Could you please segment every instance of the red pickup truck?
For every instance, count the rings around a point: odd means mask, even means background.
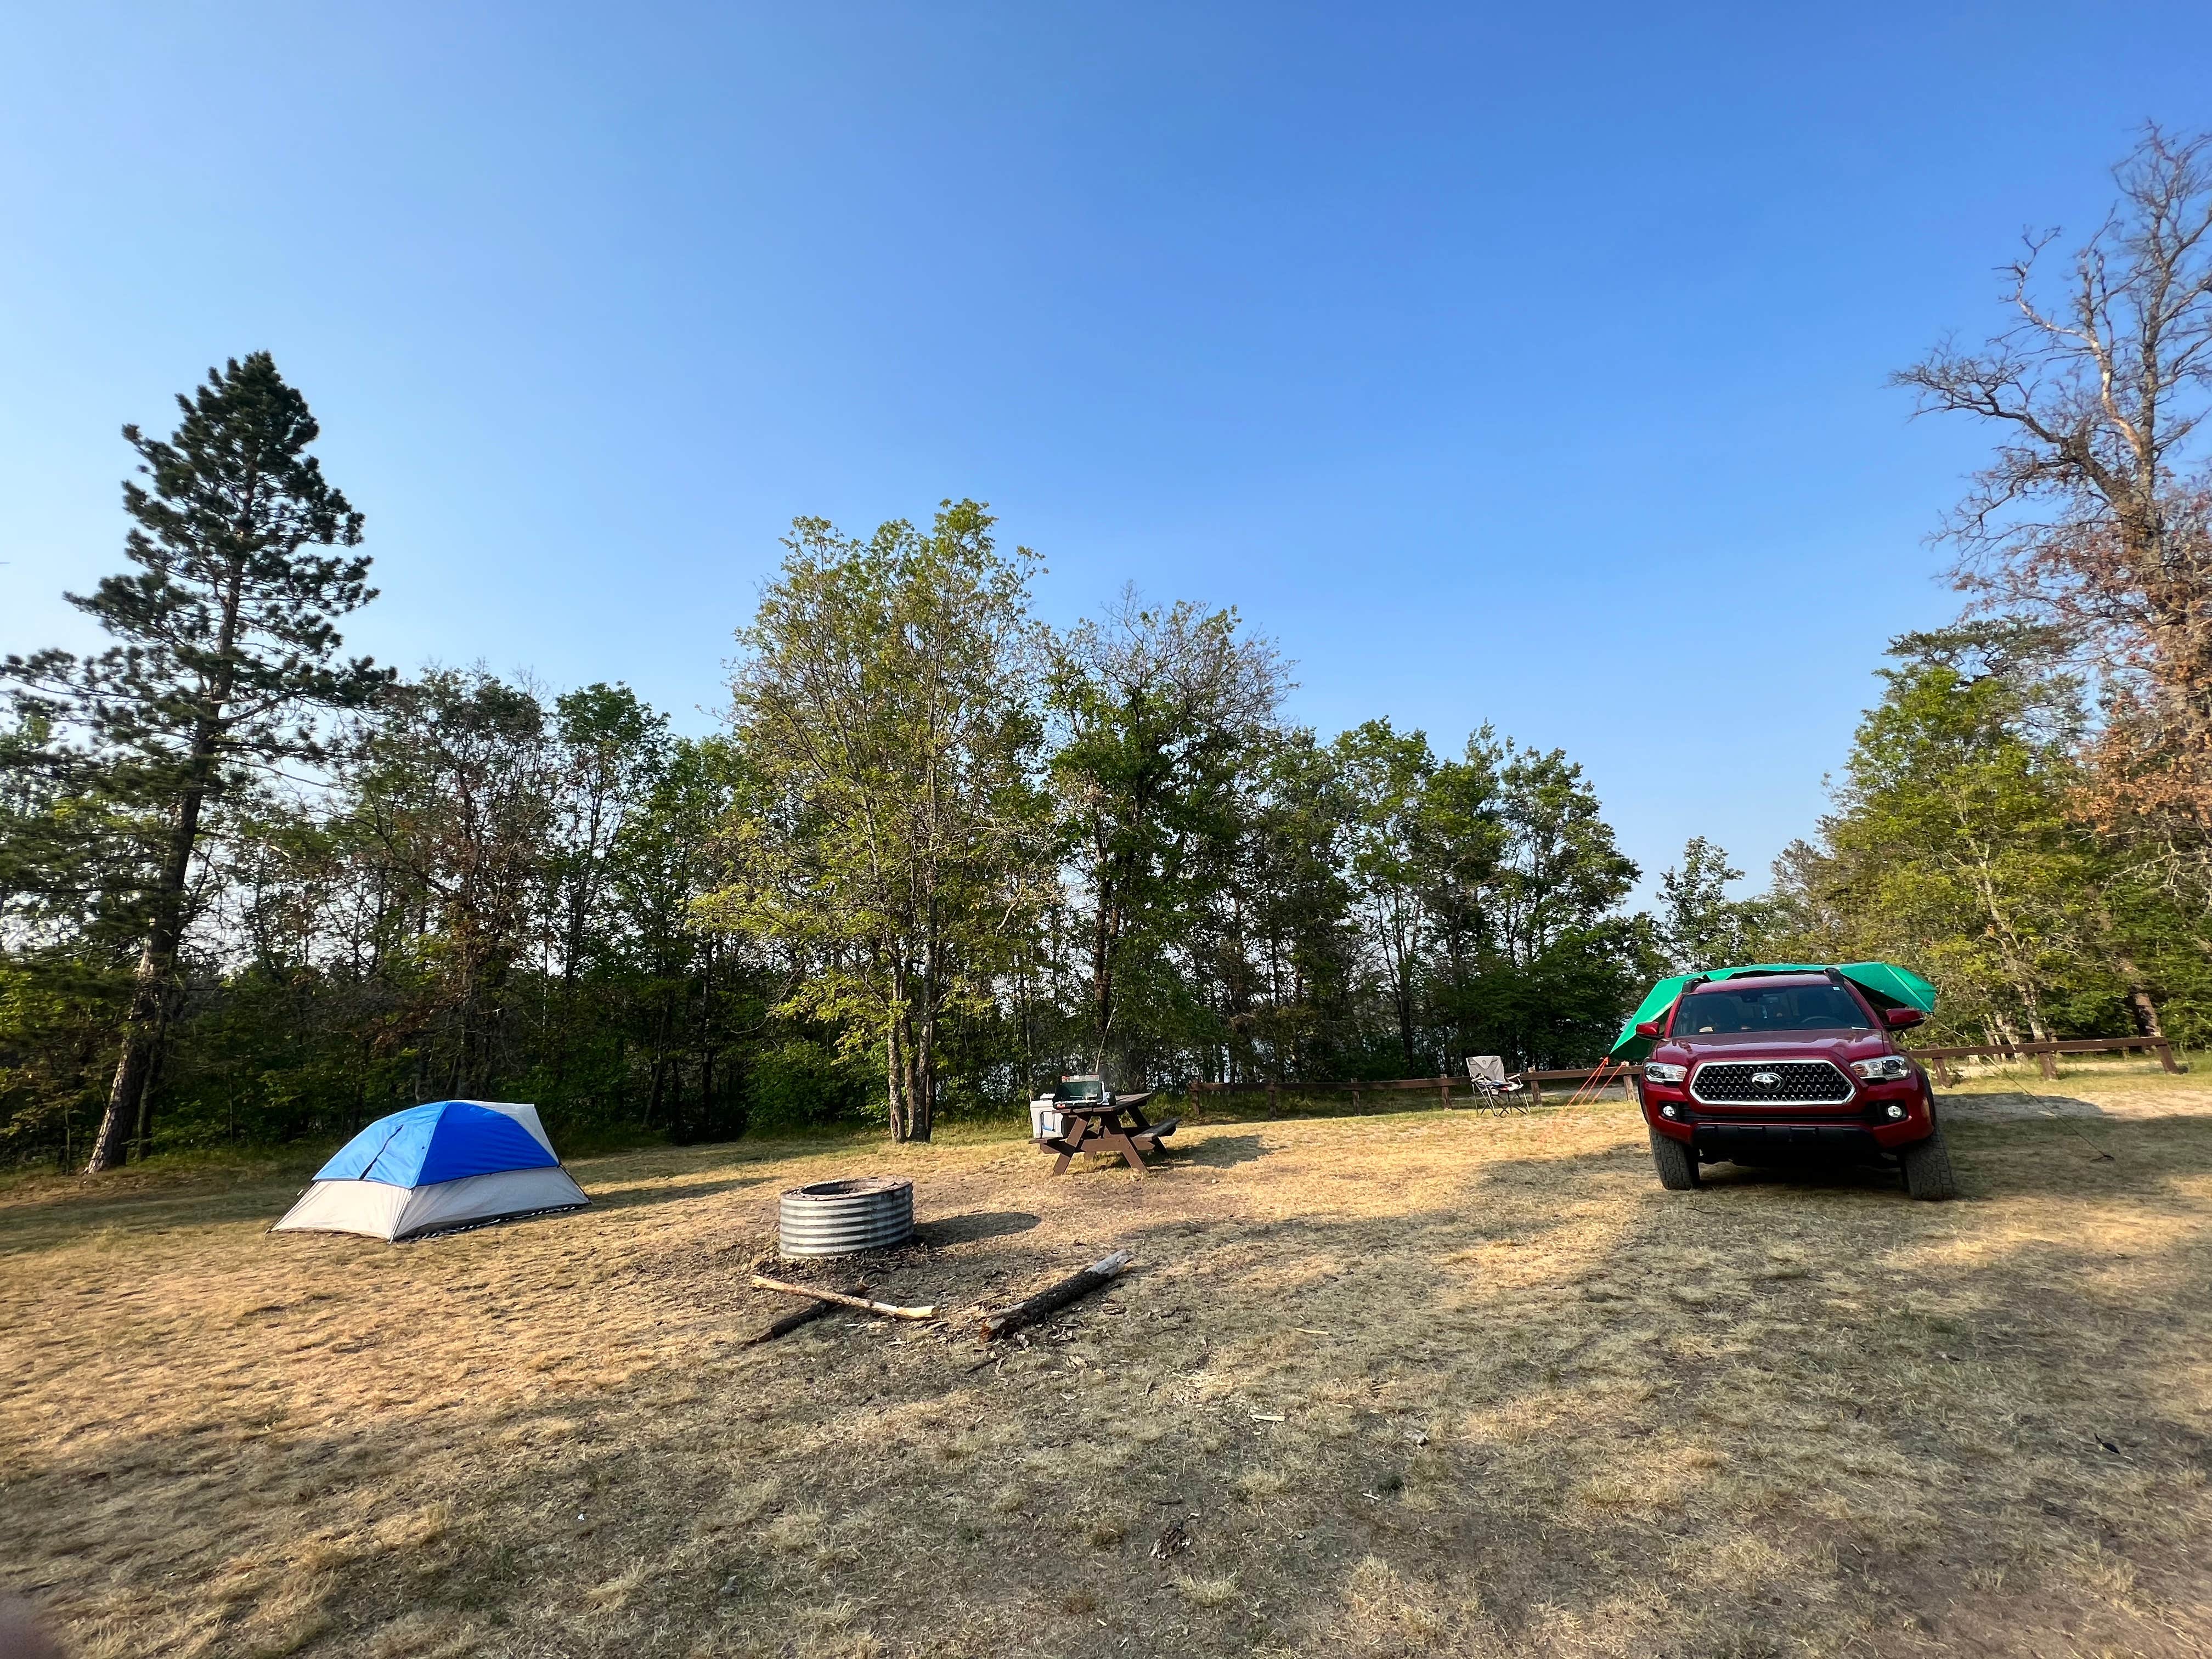
[[[1698,1186],[1700,1164],[1887,1163],[1899,1167],[1911,1198],[1933,1200],[1955,1196],[1956,1182],[1927,1077],[1892,1035],[1925,1018],[1915,1008],[1878,1009],[1841,973],[1766,974],[1688,984],[1666,1014],[1638,1024],[1635,1034],[1654,1043],[1638,1085],[1658,1178],[1668,1189]]]

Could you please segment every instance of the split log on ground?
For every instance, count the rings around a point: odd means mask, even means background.
[[[775,1340],[834,1311],[838,1304],[825,1301],[810,1301],[808,1304],[792,1313],[781,1317],[754,1335],[744,1340],[741,1346],[758,1346]]]
[[[1000,1313],[983,1318],[981,1333],[986,1340],[993,1340],[1039,1322],[1056,1310],[1112,1282],[1128,1266],[1131,1257],[1127,1251],[1119,1251]]]
[[[901,1306],[818,1288],[789,1283],[756,1273],[751,1279],[752,1286],[781,1293],[814,1298],[819,1302],[848,1307],[886,1316],[917,1320],[933,1320],[938,1313],[934,1304],[924,1306]]]

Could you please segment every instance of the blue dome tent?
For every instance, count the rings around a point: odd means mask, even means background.
[[[485,1102],[447,1101],[420,1105],[380,1119],[348,1142],[319,1171],[312,1185],[272,1230],[345,1231],[397,1241],[518,1216],[580,1207],[590,1201],[562,1166],[532,1105]]]

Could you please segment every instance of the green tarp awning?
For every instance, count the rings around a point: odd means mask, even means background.
[[[1692,980],[1723,980],[1739,975],[1793,972],[1826,973],[1830,964],[1796,963],[1766,963],[1728,967],[1665,978],[1656,983],[1626,1023],[1609,1052],[1608,1059],[1638,1061],[1649,1055],[1651,1042],[1636,1035],[1636,1025],[1662,1014]],[[1937,992],[1931,983],[1910,971],[1887,963],[1860,963],[1836,965],[1836,970],[1861,988],[1877,1006],[1909,1006],[1932,1014]]]

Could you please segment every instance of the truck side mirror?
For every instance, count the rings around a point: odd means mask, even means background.
[[[1883,1017],[1887,1028],[1894,1030],[1908,1029],[1922,1023],[1927,1017],[1921,1010],[1909,1007],[1898,1007],[1887,1010]]]
[[[1638,1036],[1648,1040],[1659,1038],[1662,1035],[1660,1023],[1656,1020],[1644,1020],[1636,1024],[1635,1032]]]

